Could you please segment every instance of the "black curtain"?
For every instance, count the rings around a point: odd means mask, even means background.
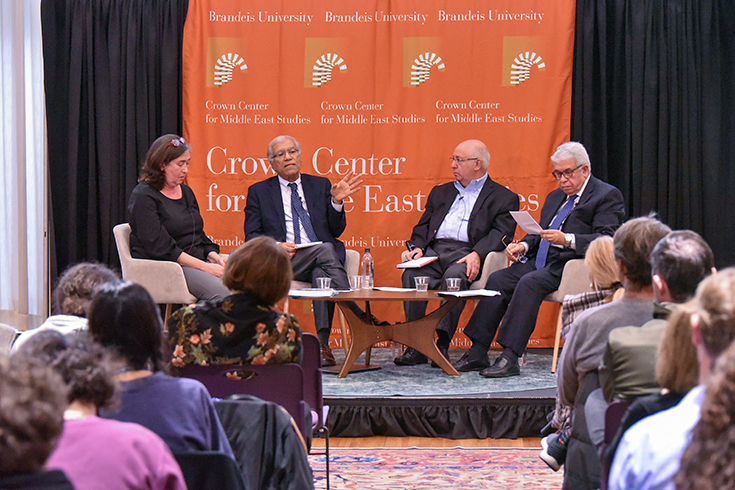
[[[180,133],[182,125],[182,38],[189,0],[43,0],[41,4],[48,138],[52,278],[69,265],[83,260],[96,260],[118,268],[119,263],[112,233],[112,226],[125,221],[126,201],[136,183],[138,170],[148,148],[155,138],[166,133]]]
[[[731,192],[734,181],[731,135],[735,116],[733,34],[735,8],[730,0],[577,0],[577,9],[572,107],[572,139],[582,142],[589,150],[594,174],[617,186],[625,196],[628,216],[639,216],[654,210],[673,229],[691,229],[703,235],[713,249],[719,267],[735,264],[731,254],[735,217]]]

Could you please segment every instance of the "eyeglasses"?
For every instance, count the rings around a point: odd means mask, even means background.
[[[168,143],[167,147],[168,147],[172,146],[177,147],[181,145],[185,145],[187,144],[184,138],[180,137],[178,138],[173,139]]]
[[[573,175],[574,172],[579,169],[586,165],[587,164],[580,164],[580,165],[573,169],[567,169],[562,172],[555,170],[551,173],[553,177],[557,179],[558,180],[560,180],[562,176],[567,179],[570,179]]]
[[[296,157],[296,155],[300,154],[300,150],[295,147],[293,147],[286,150],[282,150],[277,152],[273,155],[273,159],[275,160],[279,160],[284,158],[287,154],[293,157]]]
[[[455,162],[458,164],[460,164],[466,161],[475,161],[480,159],[478,158],[463,158],[455,156],[451,156],[453,157],[450,157],[450,160]]]

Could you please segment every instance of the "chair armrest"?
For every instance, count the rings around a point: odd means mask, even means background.
[[[471,285],[469,289],[483,289],[485,286],[489,277],[492,273],[507,267],[508,265],[508,261],[504,251],[492,251],[486,256],[481,273]]]
[[[123,276],[140,284],[149,292],[157,304],[179,303],[183,301],[192,303],[198,300],[189,292],[183,270],[177,262],[142,259],[129,259],[123,266]]]
[[[346,249],[346,257],[344,266],[347,276],[352,276],[360,274],[360,254],[357,250]]]

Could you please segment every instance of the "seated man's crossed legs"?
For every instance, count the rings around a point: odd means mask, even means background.
[[[471,283],[468,279],[466,273],[466,263],[456,263],[472,251],[467,244],[457,245],[459,242],[441,240],[442,243],[436,244],[428,247],[425,256],[439,256],[439,260],[433,262],[421,268],[405,270],[402,277],[402,284],[404,288],[415,288],[414,278],[422,276],[429,277],[429,289],[446,290],[446,278],[460,278],[460,290],[467,290]],[[456,331],[465,302],[461,300],[442,320],[437,328],[437,347],[447,360],[449,345]],[[426,315],[427,302],[404,302],[406,321],[413,321]],[[394,360],[397,365],[409,366],[428,362],[426,356],[410,348],[405,353]],[[432,366],[436,365],[432,361]]]
[[[481,375],[488,377],[506,377],[520,374],[518,359],[525,351],[527,343],[535,327],[538,311],[545,297],[559,287],[560,277],[552,274],[548,268],[536,270],[534,265],[528,262],[515,264],[490,275],[485,288],[499,291],[500,295],[481,299],[463,332],[472,340],[472,346],[454,366],[459,372],[480,371]],[[504,348],[502,353],[491,366],[488,357],[488,351],[502,320],[503,323],[496,341]]]
[[[333,245],[329,243],[323,243],[306,248],[297,250],[291,261],[294,281],[310,282],[316,288],[317,278],[324,277],[332,278],[331,288],[341,290],[349,290],[349,283],[345,269],[338,257]],[[313,301],[313,309],[317,335],[321,348],[323,366],[335,366],[335,359],[329,347],[329,339],[335,306],[334,302],[322,301]],[[348,307],[359,317],[364,319],[367,314],[354,302],[348,302]]]

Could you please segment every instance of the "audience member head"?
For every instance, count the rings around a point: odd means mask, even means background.
[[[648,216],[631,219],[625,222],[614,234],[614,254],[625,280],[623,282],[627,290],[635,291],[651,286],[652,280],[650,257],[652,251],[659,240],[672,231],[668,226],[649,215]]]
[[[657,382],[661,387],[677,393],[686,393],[698,384],[699,374],[699,367],[696,350],[692,342],[690,318],[694,311],[694,303],[690,302],[677,306],[670,315],[659,345],[658,350],[655,369]]]
[[[116,388],[113,371],[106,351],[101,346],[90,341],[85,332],[70,336],[66,336],[55,330],[48,329],[40,332],[32,337],[20,347],[13,356],[25,356],[35,358],[54,369],[61,377],[68,389],[68,402],[83,401],[93,404],[96,408],[111,408],[115,400]]]
[[[693,295],[699,282],[711,273],[714,267],[714,259],[712,250],[699,234],[689,230],[679,230],[670,233],[658,242],[652,252],[650,260],[652,269],[654,289],[659,300],[682,303],[690,299]]]
[[[712,365],[719,356],[735,339],[735,268],[731,267],[705,278],[697,288],[695,296],[695,311],[692,317],[693,342],[702,352]],[[702,374],[708,375],[710,373],[703,373],[700,365],[700,382],[702,382]]]
[[[165,179],[164,167],[170,162],[180,157],[185,153],[191,151],[191,147],[183,138],[173,134],[166,134],[156,139],[147,152],[145,161],[142,166],[138,182],[145,181],[159,191],[164,187]]]
[[[89,315],[89,331],[93,340],[117,354],[131,368],[137,370],[148,369],[154,371],[164,370],[162,346],[162,325],[156,305],[148,292],[139,284],[128,281],[119,281],[101,286],[92,302]]]
[[[604,235],[597,238],[590,243],[585,254],[585,264],[590,270],[590,274],[593,284],[596,289],[610,289],[614,284],[618,282],[618,269],[615,260],[613,249],[613,238]]]
[[[731,344],[723,353],[716,364],[715,370],[708,384],[701,409],[700,419],[692,431],[691,439],[683,454],[679,471],[674,479],[677,490],[702,490],[735,488],[735,345]]]
[[[248,241],[233,252],[228,259],[224,270],[223,281],[226,287],[234,291],[251,293],[261,300],[264,305],[270,306],[274,305],[288,294],[292,277],[292,271],[288,254],[273,238],[262,236]]]
[[[83,317],[87,316],[88,309],[95,291],[102,284],[119,280],[116,274],[103,264],[83,262],[70,267],[61,276],[52,296],[52,309],[55,313]]]
[[[63,382],[55,372],[38,360],[22,356],[11,360],[3,356],[0,359],[0,477],[40,471],[54,448],[63,426],[63,413],[66,407],[66,393]]]

